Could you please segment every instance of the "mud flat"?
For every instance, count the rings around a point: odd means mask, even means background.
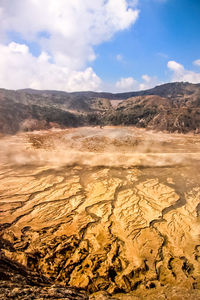
[[[158,133],[133,128],[107,127],[103,128],[84,128],[23,133],[13,136],[1,136],[0,141],[0,211],[1,245],[0,278],[1,282],[0,299],[12,298],[21,299],[100,299],[200,299],[200,136]]]

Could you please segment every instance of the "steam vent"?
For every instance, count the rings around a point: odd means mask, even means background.
[[[156,133],[143,129],[112,127],[84,128],[19,133],[14,136],[0,136],[0,158],[1,162],[0,177],[0,248],[0,299],[140,299],[200,299],[200,141],[198,135],[190,134],[186,135],[178,134]]]

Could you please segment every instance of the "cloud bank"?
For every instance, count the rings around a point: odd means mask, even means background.
[[[160,83],[156,77],[152,77],[146,74],[145,74],[140,78],[143,80],[139,81],[136,80],[132,77],[122,78],[116,82],[115,87],[116,91],[121,92],[127,92],[133,90],[143,90],[154,87],[155,85],[160,84]]]
[[[182,64],[178,63],[175,61],[169,61],[167,65],[169,69],[173,72],[172,79],[174,81],[179,81],[195,83],[199,83],[200,81],[200,73],[198,73],[188,70],[186,70]],[[196,62],[197,66],[198,64],[198,60]]]
[[[117,33],[127,29],[135,23],[139,15],[139,11],[137,8],[138,0],[48,0],[12,0],[12,4],[9,0],[0,0],[0,87],[11,89],[29,88],[40,89],[51,89],[69,91],[74,91],[91,90],[95,91],[106,90],[118,92],[147,89],[162,83],[157,78],[146,74],[141,75],[141,79],[137,80],[131,76],[126,78],[126,75],[115,82],[110,84],[103,82],[90,64],[96,59],[95,47],[109,40]],[[185,69],[184,66],[175,61],[171,60],[167,65],[172,73],[171,81],[189,81],[195,83],[200,82],[200,73],[195,72]],[[116,59],[120,64],[126,60],[123,54],[117,54]],[[200,66],[200,59],[196,59],[193,63],[196,67]]]
[[[200,66],[200,59],[198,59],[194,61],[193,64],[197,66]]]
[[[100,78],[96,75],[94,71],[88,64],[96,58],[94,47],[108,40],[113,37],[115,33],[126,29],[133,25],[137,19],[139,12],[136,8],[136,2],[123,0],[61,0],[57,1],[53,0],[12,0],[12,4],[6,0],[0,0],[0,67],[1,71],[0,80],[0,86],[15,89],[27,87],[42,89],[57,89],[70,91],[77,90],[99,90],[101,83]],[[27,46],[32,43],[40,50],[39,56],[31,52],[32,48]],[[24,42],[14,42],[11,37],[16,35]]]

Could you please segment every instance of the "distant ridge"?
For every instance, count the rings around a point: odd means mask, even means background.
[[[12,90],[0,89],[0,132],[6,134],[13,134],[21,130],[34,130],[47,129],[53,127],[70,127],[102,125],[127,125],[157,130],[162,130],[172,132],[180,132],[184,133],[191,132],[200,133],[200,84],[193,84],[186,82],[175,82],[173,83],[167,83],[148,90],[134,92],[120,93],[94,92],[90,91],[82,92],[74,92],[70,93],[62,91],[23,89],[14,91]]]
[[[131,97],[149,95],[169,96],[169,88],[171,92],[177,93],[177,88],[179,91],[182,90],[186,91],[189,86],[189,90],[193,85],[194,89],[195,87],[199,87],[200,89],[200,83],[198,84],[194,84],[187,82],[173,82],[171,83],[167,83],[160,85],[156,86],[153,88],[145,90],[137,91],[133,91],[121,93],[98,92],[88,91],[73,92],[69,92],[53,90],[45,90],[25,89],[21,89],[16,91],[22,91],[30,93],[35,93],[35,94],[43,92],[53,94],[59,94],[63,93],[63,95],[74,95],[76,96],[81,95],[86,96],[90,98],[97,97],[101,98],[116,99],[116,100],[123,99],[127,99]]]

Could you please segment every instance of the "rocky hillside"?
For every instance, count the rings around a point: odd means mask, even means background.
[[[180,83],[169,83],[144,91],[114,94],[108,93],[82,92],[70,93],[55,91],[40,91],[28,89],[15,91],[0,89],[0,133],[15,133],[18,131],[31,131],[35,129],[44,129],[54,127],[75,127],[87,125],[132,125],[145,128],[160,130],[165,130],[171,132],[181,132],[185,133],[190,131],[198,133],[200,130],[200,84]]]

